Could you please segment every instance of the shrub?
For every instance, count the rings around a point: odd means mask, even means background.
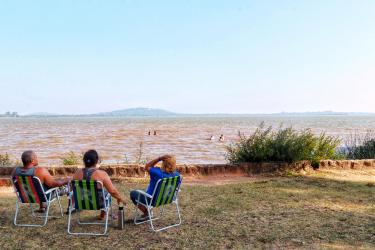
[[[145,165],[147,162],[148,158],[144,156],[144,146],[142,141],[141,143],[140,141],[139,146],[137,150],[135,155],[135,159],[134,163],[136,164],[140,164]]]
[[[336,149],[340,142],[339,138],[328,136],[323,133],[318,136],[313,134],[311,130],[296,131],[292,127],[286,128],[280,127],[277,131],[273,131],[271,126],[265,129],[263,122],[256,130],[254,133],[247,137],[240,133],[239,132],[240,141],[227,147],[227,159],[230,163],[253,162],[257,162],[276,161],[292,163],[297,161],[306,160],[310,160],[315,166],[321,159],[336,159],[340,157],[336,150]]]
[[[16,164],[9,158],[11,157],[7,154],[9,153],[4,153],[6,154],[0,154],[0,166],[10,166]]]
[[[346,142],[346,151],[345,151],[347,159],[374,159],[375,157],[375,138],[372,132],[368,131],[363,137],[358,134],[351,135]]]
[[[82,157],[76,154],[72,151],[66,154],[66,155],[61,158],[63,165],[67,166],[72,165],[77,165],[82,161]]]

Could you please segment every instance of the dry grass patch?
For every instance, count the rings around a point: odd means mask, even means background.
[[[375,248],[375,188],[367,185],[367,180],[354,182],[343,178],[334,180],[329,178],[328,174],[319,173],[299,176],[264,179],[258,182],[253,181],[214,186],[183,186],[180,200],[184,225],[164,232],[153,234],[146,225],[136,226],[129,221],[123,231],[110,228],[108,237],[86,237],[68,236],[66,232],[67,218],[50,221],[44,229],[17,228],[12,225],[15,197],[0,197],[0,244],[3,249],[42,248],[108,249],[129,248],[133,249],[152,248],[226,249],[231,248],[240,249],[247,248],[306,248],[310,249],[329,248],[335,249],[346,248]],[[145,187],[145,184],[127,183],[116,183],[122,193],[127,195],[133,187]],[[130,219],[130,207],[125,215]],[[170,214],[167,219],[172,220],[174,214]]]

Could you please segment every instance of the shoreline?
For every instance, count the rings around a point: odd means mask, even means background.
[[[295,172],[304,173],[315,170],[308,161],[302,161],[291,164],[283,162],[244,163],[235,165],[233,164],[177,164],[177,170],[185,177],[200,177],[215,178],[220,177],[221,179],[232,178],[236,178],[256,176],[264,174],[284,174],[290,172]],[[110,164],[108,165],[101,165],[99,169],[106,171],[111,178],[121,180],[127,179],[140,180],[147,178],[148,174],[145,170],[144,165],[130,164]],[[349,169],[354,170],[375,169],[375,159],[370,159],[366,160],[326,160],[320,161],[319,169]],[[47,167],[52,176],[60,177],[65,176],[70,176],[74,174],[76,170],[84,167],[79,165],[73,166],[51,166]],[[11,186],[10,177],[12,172],[15,167],[0,167],[0,186]]]

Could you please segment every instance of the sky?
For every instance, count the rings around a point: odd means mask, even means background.
[[[307,0],[301,1],[189,0],[170,1],[122,0],[101,1],[89,0],[76,1],[70,0],[40,1],[0,0],[0,113],[15,111],[24,114],[43,112],[70,114],[83,114],[138,107],[160,108],[183,113],[263,113],[320,111],[375,112],[375,1],[371,0]]]

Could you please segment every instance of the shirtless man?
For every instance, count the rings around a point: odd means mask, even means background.
[[[22,162],[24,167],[18,167],[14,169],[12,173],[12,177],[21,175],[22,176],[34,176],[38,177],[41,182],[46,192],[49,188],[60,187],[67,185],[70,179],[69,177],[62,179],[57,179],[53,178],[47,169],[42,167],[38,167],[38,160],[37,156],[33,151],[29,150],[24,152],[21,157]],[[39,212],[44,212],[45,206],[41,202]]]

